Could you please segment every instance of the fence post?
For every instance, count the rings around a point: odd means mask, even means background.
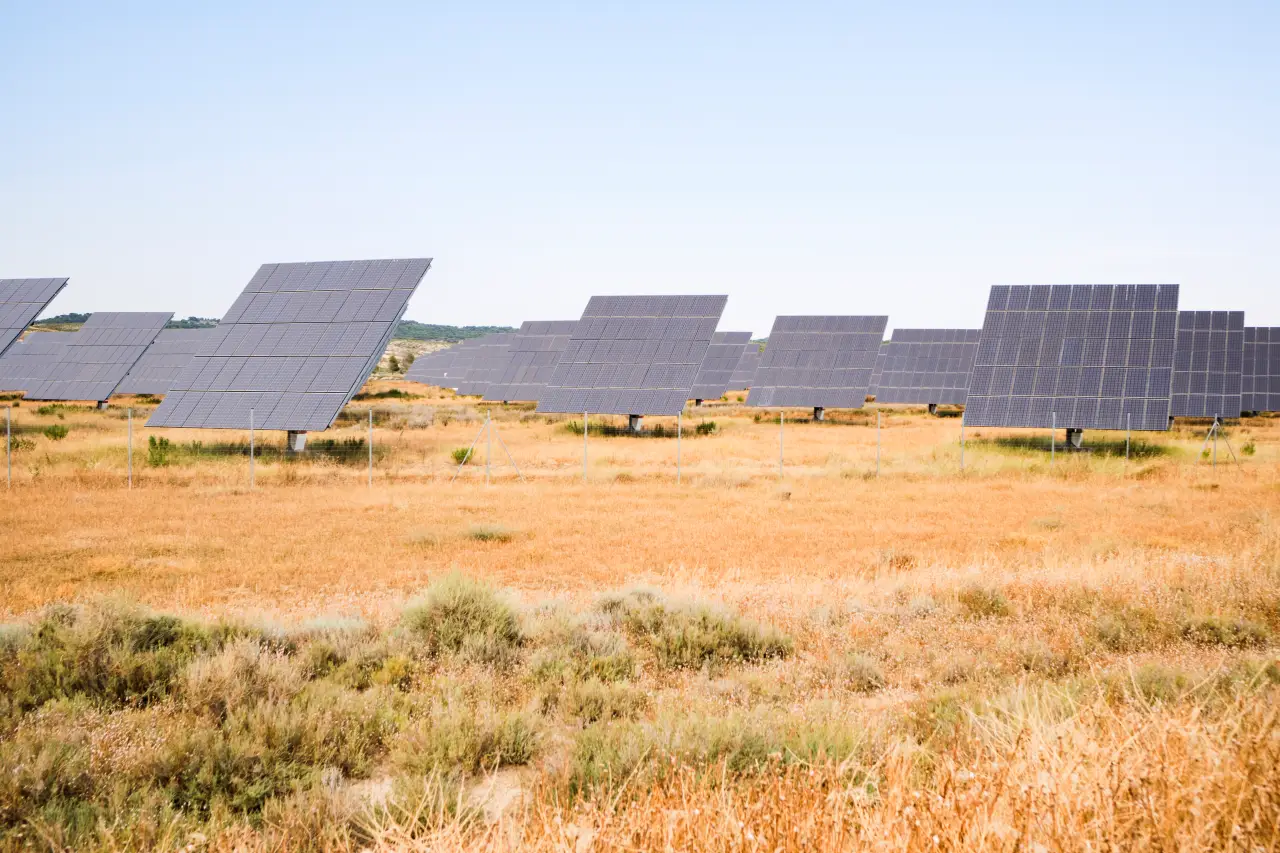
[[[368,487],[372,488],[373,468],[373,411],[371,406],[368,413]]]
[[[965,421],[966,413],[962,413],[960,437],[960,471],[963,473],[965,469]]]
[[[6,455],[7,477],[7,488],[11,488],[12,478],[12,458],[11,421],[12,403],[6,409]]]
[[[128,424],[127,435],[127,457],[128,479],[128,488],[131,489],[132,485],[132,410],[131,407],[127,409]]]
[[[254,487],[254,468],[255,446],[254,413],[254,409],[251,407],[249,415],[250,448],[249,461],[249,487],[252,491]]]
[[[492,429],[491,410],[487,410],[486,415],[485,429],[486,435],[486,456],[485,479],[486,485],[490,485],[490,474],[492,450]]]
[[[881,413],[877,409],[876,434],[876,476],[880,476],[881,458]]]
[[[1131,424],[1131,413],[1126,413],[1126,453],[1125,457],[1127,463],[1130,458]]]
[[[1218,433],[1218,426],[1219,422],[1217,413],[1215,414],[1214,421],[1211,430],[1213,437],[1212,462],[1212,468],[1216,469],[1216,452]]]
[[[588,413],[584,410],[583,427],[584,438],[583,451],[583,464],[582,479],[585,484],[587,481],[588,450]]]
[[[784,439],[784,424],[785,416],[783,411],[780,411],[779,420],[780,427],[779,432],[779,452],[778,475],[780,479],[783,477],[783,461]]]

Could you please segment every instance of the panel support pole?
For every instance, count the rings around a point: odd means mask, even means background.
[[[1051,454],[1050,467],[1052,468],[1056,451],[1056,411],[1051,414]]]

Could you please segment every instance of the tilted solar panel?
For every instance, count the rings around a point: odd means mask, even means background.
[[[877,359],[880,375],[873,380],[876,402],[903,404],[940,404],[959,405],[965,402],[969,378],[981,331],[976,329],[895,329],[891,339],[882,345]]]
[[[1174,353],[1174,364],[1170,415],[1176,417],[1238,418],[1241,413],[1242,372],[1244,356],[1244,311],[1180,311]]]
[[[753,406],[836,408],[859,408],[864,405],[888,316],[777,316],[746,403]]]
[[[752,386],[761,358],[761,352],[758,345],[750,342],[744,349],[730,379],[729,388],[733,390],[747,390]]]
[[[698,373],[691,391],[691,397],[700,400],[718,399],[726,393],[730,386],[731,380],[744,352],[750,345],[751,332],[716,332],[713,337]]]
[[[1168,429],[1178,305],[1178,285],[1078,285],[996,286],[992,288],[966,402],[965,422],[972,426],[1047,428],[1055,424],[1066,429],[1159,430]]]
[[[180,374],[189,364],[200,347],[211,338],[215,329],[164,329],[138,360],[118,387],[115,393],[134,394],[163,395],[167,393]]]
[[[544,388],[553,374],[577,324],[576,320],[563,321],[526,321],[515,335],[510,348],[510,356],[502,375],[488,387],[484,396],[485,401],[538,401]]]
[[[417,356],[405,373],[405,380],[443,387],[441,383],[445,378],[447,370],[454,362],[458,346],[457,344]]]
[[[684,409],[728,297],[702,295],[698,296],[594,296],[590,300],[540,398],[538,412],[646,415],[676,415]]]
[[[42,377],[29,383],[24,396],[30,399],[106,401],[114,392],[129,371],[172,317],[172,313],[156,312],[96,312],[68,339],[58,359]]]
[[[24,391],[33,383],[46,378],[61,359],[68,340],[75,335],[71,332],[33,332],[26,338],[14,344],[0,359],[0,391]]]
[[[484,395],[493,379],[500,378],[510,360],[510,346],[514,338],[514,333],[491,333],[479,339],[472,362],[465,376],[459,383],[457,390],[460,396]]]
[[[70,279],[62,278],[0,279],[0,355],[3,355],[62,289]]]
[[[430,258],[267,264],[261,267],[147,422],[149,427],[246,428],[252,411],[255,426],[262,429],[300,431],[325,430],[368,378],[387,347],[411,297],[431,264]]]
[[[1245,327],[1242,378],[1242,410],[1250,412],[1280,412],[1280,326],[1274,327]]]

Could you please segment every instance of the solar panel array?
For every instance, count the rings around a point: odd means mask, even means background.
[[[68,339],[58,358],[42,376],[30,382],[24,391],[28,399],[106,401],[171,318],[173,313],[155,312],[96,312]]]
[[[441,387],[446,387],[444,383],[448,373],[456,358],[459,345],[456,344],[445,348],[417,356],[404,375],[406,380]]]
[[[138,360],[116,390],[117,393],[159,395],[166,394],[203,344],[210,340],[215,330],[210,328],[198,329],[164,329]]]
[[[746,403],[753,406],[859,408],[864,405],[887,320],[887,316],[777,316]]]
[[[690,393],[691,398],[702,400],[718,399],[726,393],[730,386],[731,380],[744,351],[750,344],[751,332],[716,332],[713,337]]]
[[[564,321],[526,321],[513,337],[508,361],[501,375],[490,384],[484,395],[485,401],[538,401],[543,390],[553,374],[577,324],[574,320]]]
[[[879,374],[875,379],[873,389],[877,402],[907,404],[964,404],[967,394],[968,384],[981,333],[978,329],[895,329],[890,341],[883,343],[877,358]]]
[[[538,411],[638,415],[676,415],[684,409],[727,300],[726,296],[592,296],[539,400]]]
[[[478,340],[472,361],[464,378],[460,380],[457,390],[458,394],[466,396],[475,395],[484,395],[492,381],[501,377],[510,359],[510,347],[515,333],[493,333],[484,336]]]
[[[1177,319],[1178,285],[1043,285],[992,287],[966,403],[966,423],[973,426],[1046,428],[1055,423],[1064,428],[1159,430],[1168,429]]]
[[[47,376],[61,359],[68,341],[75,335],[71,332],[37,332],[14,344],[0,359],[0,391],[25,391],[30,384]]]
[[[0,355],[4,354],[26,328],[54,298],[66,284],[69,278],[0,279]]]
[[[733,390],[741,390],[748,389],[752,386],[762,355],[758,345],[749,342],[742,353],[730,379],[729,388]]]
[[[302,431],[326,429],[369,376],[385,351],[413,293],[431,265],[430,258],[263,264],[148,421],[148,427],[246,428],[253,410],[255,426],[265,429]]]
[[[1245,327],[1244,332],[1244,343],[1242,377],[1242,410],[1253,412],[1280,412],[1280,327]]]
[[[1170,415],[1174,417],[1211,417],[1238,418],[1241,413],[1242,370],[1244,357],[1244,311],[1179,311],[1174,353],[1174,364]]]

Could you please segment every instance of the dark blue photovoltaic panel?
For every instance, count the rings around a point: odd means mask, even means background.
[[[646,415],[675,415],[683,411],[727,300],[727,296],[592,296],[539,400],[538,412]]]
[[[115,391],[127,374],[172,317],[172,313],[154,312],[96,312],[68,339],[57,360],[41,377],[28,383],[24,397],[35,400],[69,400],[106,401]]]
[[[0,357],[18,339],[26,328],[56,296],[66,284],[69,278],[0,279]]]
[[[1179,311],[1170,412],[1172,417],[1237,418],[1241,413],[1242,372],[1244,357],[1244,311]]]
[[[729,386],[730,390],[749,390],[752,386],[762,355],[759,345],[750,342],[744,349],[731,377]]]
[[[778,316],[771,331],[747,400],[747,405],[774,407],[862,408],[865,402],[888,316]]]
[[[896,329],[890,341],[882,344],[877,360],[877,374],[872,391],[878,403],[963,405],[967,395],[968,383],[981,331],[976,329]]]
[[[1043,285],[1039,286],[993,286],[967,395],[965,421],[970,426],[1049,428],[1100,429],[1168,430],[1178,306],[1178,285]]]
[[[691,391],[691,397],[698,400],[712,400],[721,398],[730,387],[730,382],[744,352],[750,344],[751,332],[715,332]]]
[[[511,357],[510,347],[515,337],[515,333],[493,333],[478,339],[474,359],[465,377],[460,382],[457,390],[460,395],[484,395],[492,381],[500,379]]]
[[[506,402],[511,401],[538,402],[543,390],[553,374],[577,324],[576,320],[563,321],[525,321],[516,335],[509,349],[509,358],[501,376],[490,384],[484,395],[484,401]]]
[[[251,421],[259,429],[306,431],[326,429],[365,382],[382,357],[414,291],[431,265],[430,258],[412,259],[263,264],[149,419],[148,427],[246,429]]]
[[[0,391],[26,391],[29,386],[48,377],[61,358],[69,339],[74,336],[74,332],[34,332],[12,346],[0,359]]]
[[[1242,376],[1242,411],[1255,412],[1280,412],[1280,326],[1274,327],[1245,327],[1244,332],[1244,346]]]
[[[164,329],[138,360],[118,387],[115,393],[128,394],[164,395],[191,361],[200,347],[211,338],[215,329],[205,328],[201,329]]]

